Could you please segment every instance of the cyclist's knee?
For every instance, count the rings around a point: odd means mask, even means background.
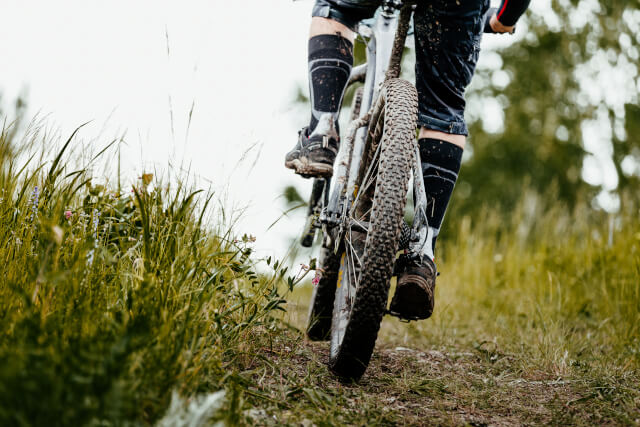
[[[313,17],[312,19],[310,33],[310,38],[320,35],[331,34],[339,34],[353,43],[355,37],[355,33],[350,28],[334,19],[319,17]]]
[[[429,138],[436,139],[449,142],[460,147],[464,149],[466,142],[466,135],[453,134],[447,133],[426,128],[425,126],[420,128],[419,138]]]

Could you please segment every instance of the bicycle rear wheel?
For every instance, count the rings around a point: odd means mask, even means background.
[[[384,84],[380,96],[381,107],[375,110],[369,127],[370,139],[366,147],[359,173],[357,194],[349,213],[349,223],[345,231],[341,245],[343,250],[338,271],[331,330],[330,369],[336,374],[344,378],[357,379],[363,375],[371,358],[382,319],[386,311],[389,283],[400,239],[409,178],[414,151],[417,114],[417,95],[415,87],[405,80],[391,79]]]
[[[341,253],[334,253],[335,248],[329,236],[324,236],[319,258],[317,276],[319,280],[314,287],[309,309],[307,335],[312,341],[321,341],[329,339],[338,273],[340,262]],[[360,115],[363,96],[363,87],[356,89],[352,103],[349,122],[356,120]],[[308,230],[303,234],[302,245],[307,247],[311,246],[315,233],[315,228],[312,236]],[[315,181],[309,206],[315,206],[320,200],[320,196],[315,197],[317,189]],[[326,205],[329,184],[324,187],[325,205]],[[315,219],[310,208],[308,224]],[[310,229],[306,227],[305,231]]]

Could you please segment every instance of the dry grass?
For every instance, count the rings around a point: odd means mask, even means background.
[[[640,224],[637,205],[632,199],[627,199],[611,230],[608,215],[582,207],[572,213],[529,196],[507,221],[489,209],[475,225],[469,218],[462,218],[452,233],[456,237],[442,242],[438,262],[442,274],[438,279],[435,315],[430,320],[408,324],[389,318],[384,320],[375,357],[361,384],[355,388],[344,388],[340,395],[359,400],[353,411],[364,411],[355,423],[363,423],[372,413],[381,424],[507,425],[520,424],[619,424],[636,425],[640,423],[640,267]],[[288,320],[302,329],[304,325],[309,288],[300,288],[294,294]],[[301,352],[320,353],[325,360],[327,344],[307,344],[299,346]],[[324,390],[338,388],[337,383],[323,378]],[[314,356],[306,363],[317,363]]]

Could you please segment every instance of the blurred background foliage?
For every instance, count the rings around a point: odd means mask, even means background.
[[[523,39],[497,52],[500,68],[479,68],[468,96],[471,117],[470,138],[471,155],[464,166],[449,216],[455,218],[461,213],[473,213],[483,204],[498,206],[508,213],[522,196],[523,187],[528,187],[542,195],[552,195],[571,208],[581,198],[592,198],[602,191],[615,193],[630,188],[638,188],[640,152],[638,94],[638,44],[640,40],[640,12],[637,2],[609,2],[554,0],[546,14],[528,13],[519,26],[526,32]],[[496,133],[487,132],[482,115],[488,99],[498,100],[504,116],[502,129]],[[591,156],[597,157],[600,174],[609,174],[609,184],[586,168],[584,162],[592,160]],[[620,200],[613,194],[603,202],[596,202],[595,207],[618,211]]]
[[[531,200],[554,201],[570,210],[585,201],[594,209],[614,213],[622,209],[621,193],[640,189],[640,122],[638,65],[640,37],[640,1],[551,0],[547,7],[536,5],[519,21],[514,42],[498,43],[498,47],[485,47],[473,81],[467,92],[467,116],[470,132],[463,168],[448,213],[443,239],[455,237],[458,222],[469,216],[473,221],[487,205],[508,217],[525,195],[537,195]],[[405,55],[404,78],[413,79],[413,53]],[[356,43],[356,63],[364,61],[364,46]],[[346,95],[344,104],[346,111],[350,104],[350,93]],[[289,187],[286,194],[293,195],[295,187]],[[511,37],[487,35],[487,38]],[[343,114],[343,129],[347,117]]]

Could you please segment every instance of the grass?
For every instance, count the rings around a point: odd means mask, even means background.
[[[233,424],[241,413],[241,377],[237,374],[252,350],[247,345],[256,334],[281,328],[270,314],[285,302],[276,290],[286,271],[276,265],[271,274],[257,275],[250,259],[252,237],[237,238],[229,231],[208,223],[205,214],[212,196],[203,196],[181,185],[163,186],[146,173],[133,189],[120,192],[91,184],[92,177],[84,170],[69,169],[66,153],[74,140],[72,136],[52,160],[33,166],[18,163],[30,141],[14,142],[8,130],[0,135],[1,170],[0,235],[0,425],[26,425],[147,424],[157,421],[168,409],[173,391],[185,396],[224,390],[225,409],[218,415]],[[264,333],[267,342],[272,333]]]
[[[490,208],[473,218],[449,218],[450,229],[439,247],[436,310],[432,320],[408,324],[386,318],[369,370],[358,384],[342,383],[327,371],[328,344],[306,342],[303,333],[311,285],[289,275],[281,262],[255,259],[251,252],[252,236],[235,236],[226,211],[212,208],[213,195],[192,191],[186,184],[166,183],[144,173],[132,189],[120,190],[98,185],[85,168],[73,169],[69,153],[75,141],[74,137],[54,156],[37,155],[26,165],[32,143],[5,129],[0,136],[0,425],[206,425],[217,422],[227,425],[385,425],[640,424],[640,219],[638,202],[630,196],[611,226],[608,216],[583,205],[572,212],[526,192],[519,209],[506,218]]]
[[[532,194],[526,194],[519,209],[506,218],[488,208],[476,219],[466,217],[454,222],[453,238],[441,242],[437,260],[441,274],[437,283],[435,315],[427,321],[405,324],[393,319],[385,319],[379,339],[378,354],[361,386],[348,392],[357,396],[359,410],[372,415],[386,406],[389,413],[379,414],[383,423],[416,424],[432,423],[441,424],[609,424],[638,425],[640,421],[640,227],[638,202],[631,196],[623,201],[623,209],[611,224],[610,216],[581,205],[572,212],[557,204],[545,202]],[[290,310],[290,321],[300,327],[304,326],[309,289],[299,289],[290,300],[298,303],[297,311]]]

